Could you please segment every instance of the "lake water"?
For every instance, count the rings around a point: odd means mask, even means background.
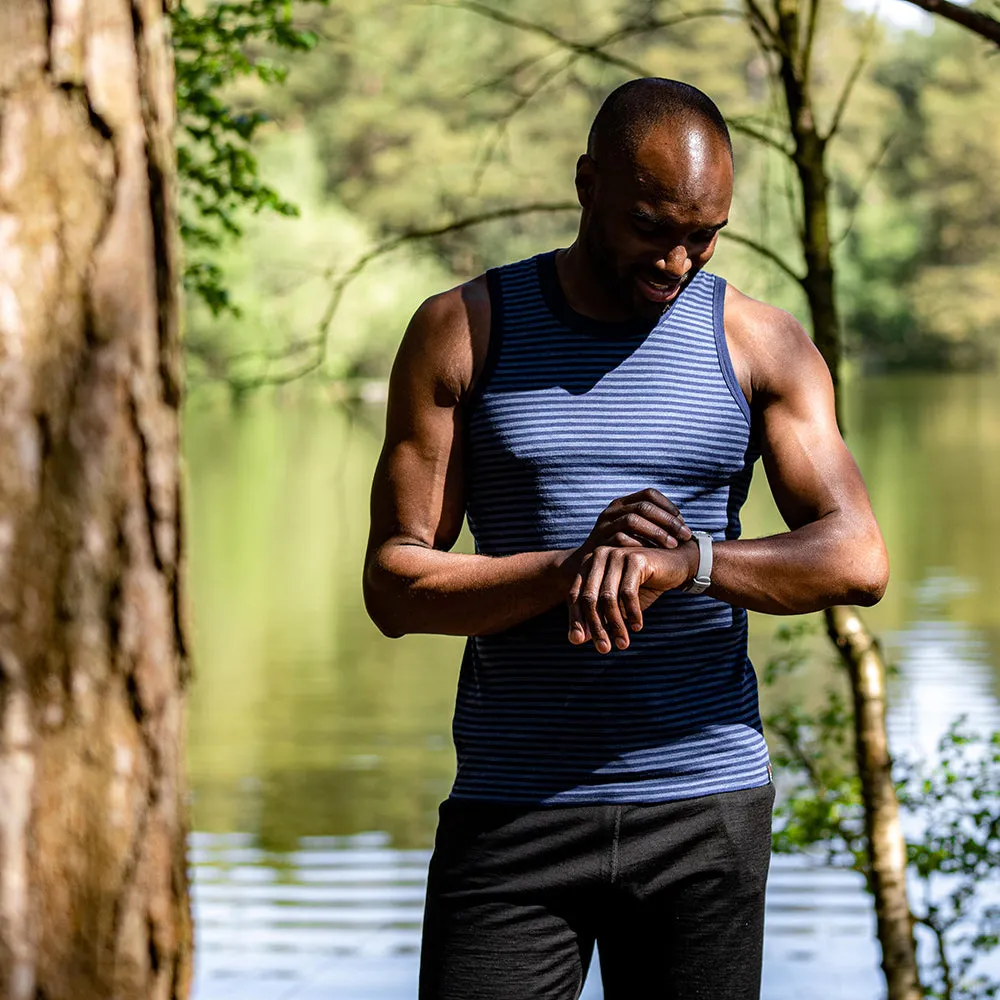
[[[383,638],[365,616],[359,582],[367,524],[367,493],[381,438],[380,410],[267,398],[235,412],[209,395],[194,395],[187,412],[191,584],[197,659],[189,722],[189,761],[193,799],[191,851],[198,950],[195,1000],[361,1000],[414,998],[423,888],[438,803],[448,792],[454,765],[449,726],[462,641],[444,637]],[[898,376],[852,381],[845,396],[849,442],[863,471],[892,556],[892,581],[883,603],[865,614],[898,670],[891,682],[890,734],[894,752],[929,752],[950,721],[964,713],[980,731],[1000,725],[1000,378],[993,376]],[[876,1000],[881,988],[872,909],[856,875],[780,856],[773,861],[765,938],[764,1000]],[[781,529],[760,470],[744,518],[748,537]],[[819,638],[813,662],[782,695],[809,698],[832,677],[831,654]],[[776,621],[753,615],[751,652],[758,665],[767,658]],[[591,976],[583,996],[600,997],[597,977]]]

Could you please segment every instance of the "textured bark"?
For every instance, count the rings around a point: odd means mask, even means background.
[[[7,1000],[162,1000],[187,996],[191,967],[191,930],[185,857],[185,791],[182,772],[183,698],[187,669],[182,608],[183,561],[178,458],[179,354],[173,145],[173,78],[162,0],[0,0],[0,995]]]
[[[826,611],[827,630],[849,669],[854,703],[855,735],[858,772],[864,802],[871,878],[888,1000],[918,1000],[922,997],[911,914],[906,887],[906,853],[888,750],[885,713],[885,664],[879,650],[855,608],[837,607]],[[802,282],[810,308],[814,342],[827,363],[836,391],[839,387],[841,342],[836,304],[829,217],[829,180],[825,158],[831,132],[825,135],[819,130],[811,96],[811,56],[820,0],[773,0],[769,16],[757,0],[745,0],[748,19],[758,39],[774,60],[785,99],[794,146],[790,153],[800,181],[802,217],[801,241],[807,270]]]
[[[854,608],[838,607],[829,610],[826,615],[829,634],[840,652],[851,679],[854,704],[856,754],[858,770],[864,794],[866,835],[868,842],[870,882],[875,900],[878,935],[882,948],[882,963],[890,1000],[916,1000],[923,996],[918,977],[911,911],[908,904],[905,881],[906,856],[886,734],[885,703],[885,665],[878,646]]]
[[[809,60],[812,46],[803,36],[798,0],[778,0],[776,7],[777,56],[794,146],[792,157],[800,182],[802,198],[802,230],[800,235],[807,271],[802,281],[809,305],[815,343],[830,371],[835,390],[839,388],[841,360],[841,341],[835,295],[829,215],[829,182],[825,159],[827,140],[820,134],[812,104]]]

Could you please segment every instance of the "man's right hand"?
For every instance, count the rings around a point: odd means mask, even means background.
[[[680,542],[687,541],[692,535],[676,505],[655,488],[648,488],[639,492],[613,500],[601,513],[587,539],[572,555],[569,562],[577,572],[584,559],[599,546],[641,546],[657,548],[676,548]]]

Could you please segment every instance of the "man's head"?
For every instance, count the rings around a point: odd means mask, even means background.
[[[718,232],[727,221],[732,194],[733,172],[732,147],[726,123],[715,104],[702,91],[681,82],[658,78],[632,80],[612,92],[599,110],[590,132],[587,153],[578,159],[576,185],[583,212],[580,243],[612,301],[631,314],[651,319],[659,315],[714,253]]]

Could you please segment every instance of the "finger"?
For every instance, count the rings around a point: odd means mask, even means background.
[[[635,543],[657,547],[672,548],[677,546],[678,542],[666,528],[644,517],[633,509],[623,514],[609,526],[609,531],[614,531],[616,538],[620,536],[632,537]]]
[[[609,553],[614,551],[607,547],[600,547],[594,551],[583,573],[583,578],[578,600],[584,621],[589,628],[594,645],[598,652],[605,653],[610,651],[611,645],[600,614],[599,605],[599,593]]]
[[[603,579],[600,584],[598,601],[600,614],[610,639],[618,649],[626,649],[629,644],[628,629],[619,609],[619,588],[621,581],[624,556],[618,552],[612,552],[606,563]]]
[[[586,626],[578,600],[582,581],[582,574],[577,574],[568,596],[569,623],[568,628],[568,639],[572,644],[579,645],[585,643],[589,637],[589,632]]]
[[[619,589],[619,598],[627,621],[632,631],[637,632],[643,628],[643,619],[641,605],[639,597],[639,588],[641,584],[641,567],[639,559],[626,559]]]
[[[674,503],[657,489],[651,487],[621,498],[622,505],[627,506],[647,501],[675,516],[681,516],[680,510]]]
[[[636,538],[619,531],[609,539],[609,544],[619,547],[643,547],[643,542]]]
[[[650,487],[641,492],[641,500],[647,500],[664,509],[676,516],[680,517],[681,513],[676,504],[655,488]]]
[[[643,501],[623,509],[615,521],[609,526],[610,530],[620,531],[641,538],[655,546],[670,548],[676,547],[679,541],[685,541],[691,537],[691,531],[680,517],[670,514],[648,501]]]
[[[667,511],[650,500],[644,500],[637,503],[633,509],[638,515],[658,525],[680,540],[686,540],[691,537],[691,531],[680,514]]]

